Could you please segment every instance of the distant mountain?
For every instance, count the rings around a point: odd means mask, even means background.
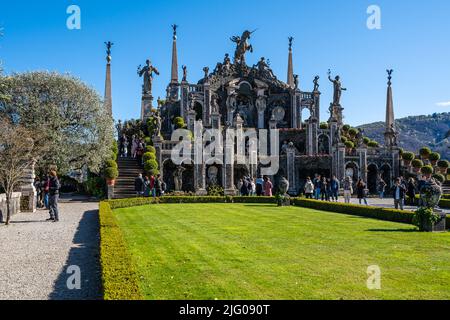
[[[399,139],[400,145],[403,149],[417,153],[420,148],[426,146],[430,147],[434,151],[439,152],[443,158],[450,160],[450,112],[446,113],[437,113],[426,116],[412,116],[396,120],[396,125],[400,134]],[[357,127],[364,130],[366,136],[384,145],[385,122],[377,122]]]

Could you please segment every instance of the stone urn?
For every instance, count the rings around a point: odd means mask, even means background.
[[[290,201],[290,197],[287,192],[288,192],[289,188],[289,181],[284,177],[283,176],[280,180],[279,185],[279,192],[277,195],[277,202],[278,206],[289,206],[291,205]]]
[[[437,210],[442,194],[442,189],[440,184],[435,179],[431,178],[426,180],[426,181],[421,188],[420,191],[421,208],[427,208],[433,210],[435,214],[440,217],[436,223],[432,224],[428,221],[421,221],[422,229],[429,232],[441,232],[446,231],[446,213],[441,210]]]

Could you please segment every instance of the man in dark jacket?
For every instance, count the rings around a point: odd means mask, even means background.
[[[136,194],[138,197],[143,195],[144,189],[144,180],[141,173],[140,175],[139,173],[138,177],[135,178],[135,190]]]
[[[50,170],[49,189],[49,208],[50,218],[46,220],[49,221],[58,222],[59,220],[58,202],[59,198],[59,191],[61,186],[59,181],[57,175],[56,171],[52,170],[51,172]]]
[[[158,174],[155,180],[155,187],[156,197],[161,197],[162,193],[162,185],[161,176],[162,175]]]
[[[402,182],[400,178],[397,178],[393,187],[392,188],[393,193],[394,197],[394,201],[395,209],[401,208],[399,209],[403,210],[404,208],[404,200],[406,191],[406,187],[405,186]]]

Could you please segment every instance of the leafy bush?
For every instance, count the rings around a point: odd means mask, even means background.
[[[208,196],[224,196],[224,191],[223,187],[222,187],[218,185],[212,185],[207,188],[207,192]]]
[[[112,150],[112,158],[115,162],[117,160],[119,152],[119,150],[118,146],[117,141],[114,140],[113,143],[111,151]]]
[[[320,129],[324,129],[324,130],[329,128],[328,123],[324,122],[321,122],[320,125]]]
[[[413,224],[414,224],[419,227],[419,230],[423,231],[427,229],[426,227],[430,225],[433,225],[440,221],[440,215],[434,212],[435,211],[431,208],[426,208],[422,207],[415,211],[413,218]]]
[[[345,136],[342,136],[341,138],[341,142],[345,144],[348,140]]]
[[[365,145],[369,145],[370,141],[371,142],[370,138],[366,137],[363,138],[363,142]]]
[[[423,166],[423,161],[419,159],[414,159],[412,162],[412,166],[415,168],[422,168]]]
[[[344,125],[342,129],[344,132],[348,132],[350,129],[351,128],[350,125]]]
[[[117,167],[107,167],[105,170],[105,177],[108,179],[114,180],[115,179],[119,176],[119,173]]]
[[[186,125],[184,119],[181,117],[175,117],[173,121],[174,126],[175,124],[176,129],[181,129],[185,127]]]
[[[155,160],[156,162],[156,157],[155,153],[147,152],[145,154],[144,152],[143,159],[144,163],[148,161],[149,160]]]
[[[446,179],[445,179],[444,175],[440,174],[435,174],[434,173],[433,178],[441,183],[444,183]]]
[[[144,169],[146,172],[150,172],[152,170],[157,170],[158,168],[158,164],[156,160],[152,159],[151,159],[144,162]]]
[[[440,168],[449,168],[449,162],[446,160],[441,160],[437,162],[437,166]]]
[[[152,139],[149,137],[145,137],[144,140],[144,142],[147,146],[152,144]]]
[[[432,161],[436,161],[440,160],[441,156],[440,154],[436,152],[432,152],[429,156],[429,160]]]
[[[404,152],[402,155],[402,159],[406,161],[411,161],[415,159],[415,154],[412,152]]]
[[[88,178],[87,179],[83,184],[84,191],[89,195],[97,198],[102,199],[105,197],[105,191],[106,187],[105,180],[101,177],[95,175],[89,174]]]
[[[421,173],[424,174],[432,174],[434,170],[432,166],[428,165],[424,166],[421,169]]]
[[[428,158],[432,152],[431,153],[431,149],[427,147],[424,147],[419,150],[419,152],[420,156],[425,159],[429,159]]]
[[[126,244],[121,230],[117,223],[117,221],[108,202],[100,202],[99,207],[100,237],[100,259],[103,295],[104,300],[142,300],[143,296],[140,291],[139,284],[138,275],[132,262],[131,255]]]

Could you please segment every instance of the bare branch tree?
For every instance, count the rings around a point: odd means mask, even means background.
[[[7,214],[6,219],[6,225],[10,224],[11,216],[11,200],[14,192],[18,190],[21,181],[24,175],[25,170],[30,168],[36,160],[39,153],[40,146],[33,139],[34,133],[20,125],[15,124],[5,118],[0,118],[0,186],[2,186],[6,193]]]

